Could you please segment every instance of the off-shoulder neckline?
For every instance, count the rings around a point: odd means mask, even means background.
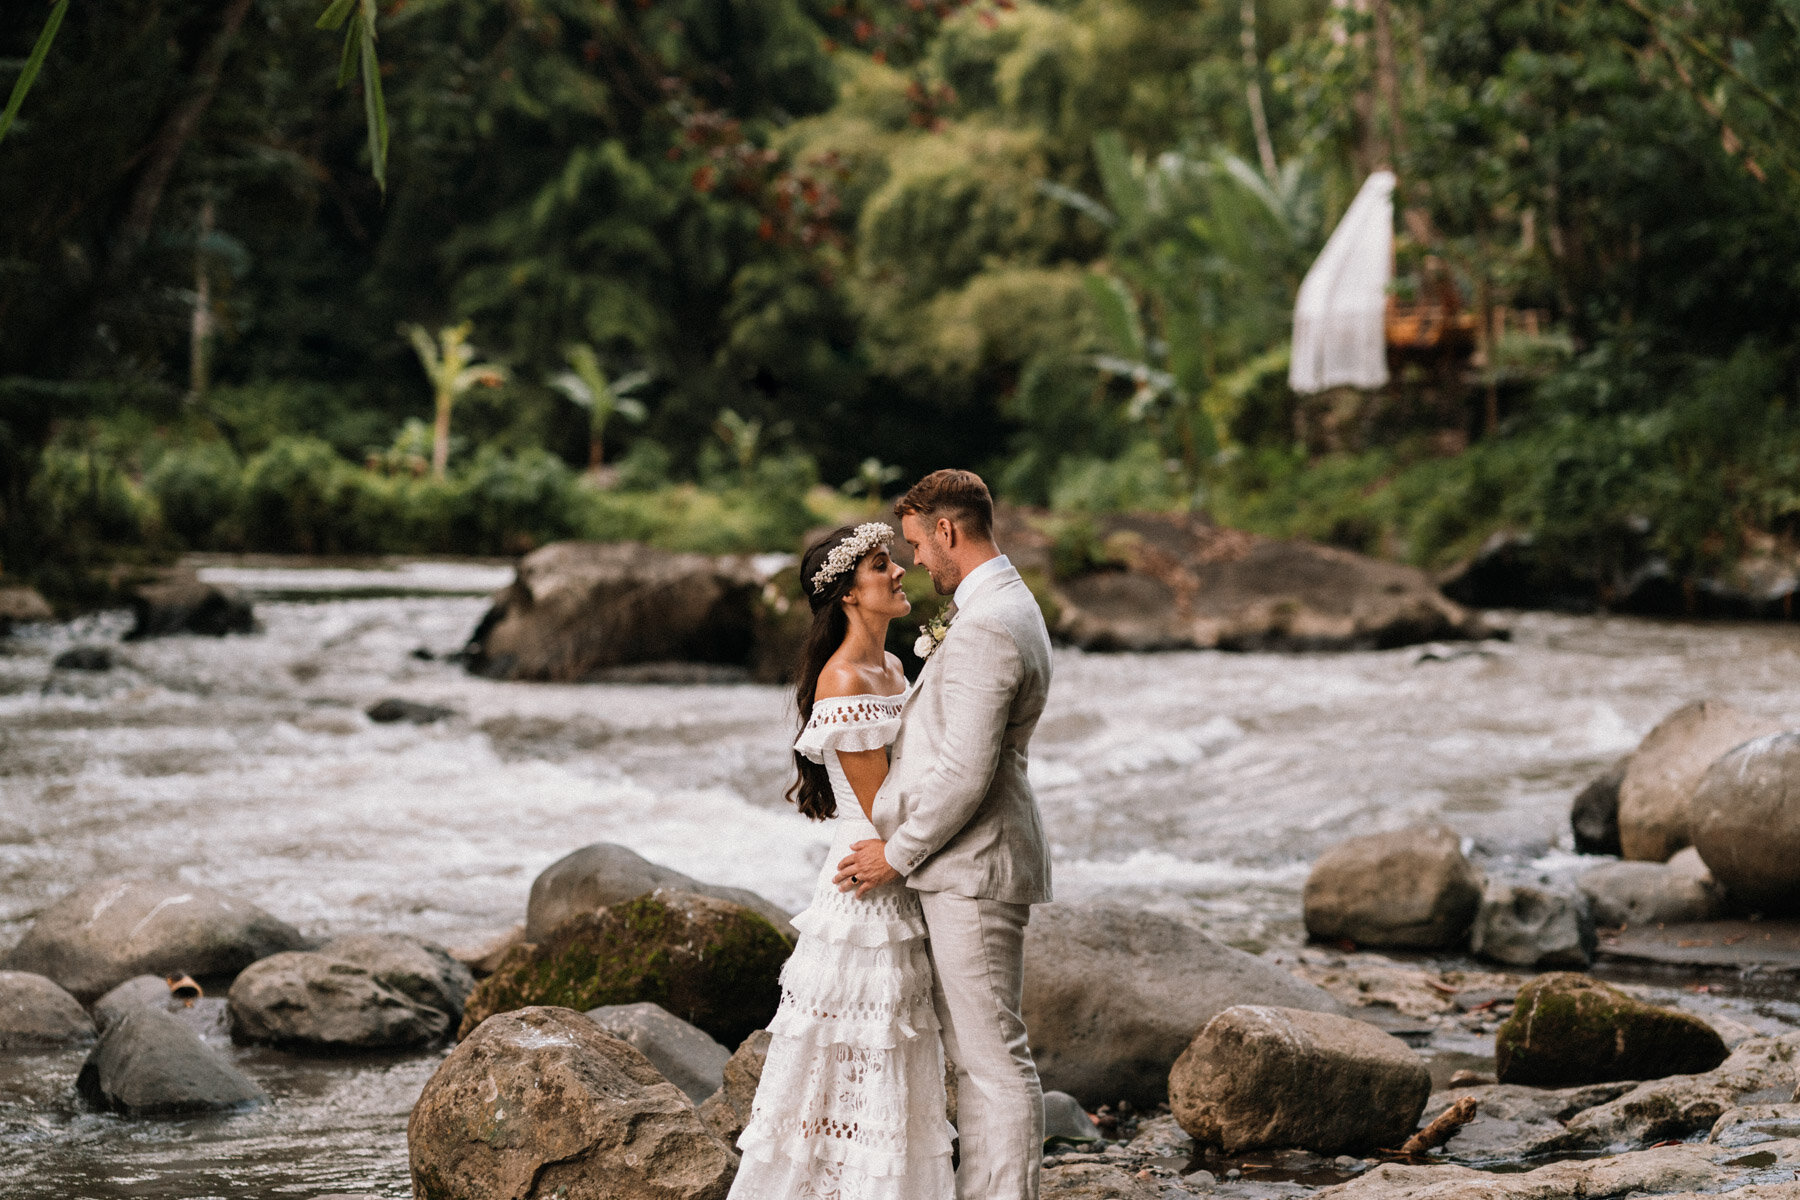
[[[888,701],[902,701],[910,690],[910,688],[899,693],[888,694],[872,693],[861,693],[821,698],[815,701],[815,707],[822,704],[869,700]]]

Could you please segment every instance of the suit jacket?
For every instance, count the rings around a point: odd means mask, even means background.
[[[873,822],[886,841],[886,860],[916,889],[1028,904],[1051,900],[1049,849],[1027,773],[1029,742],[1046,702],[1051,675],[1050,641],[1039,607],[1016,570],[1009,566],[982,580],[965,599],[906,700],[888,774],[873,803]]]

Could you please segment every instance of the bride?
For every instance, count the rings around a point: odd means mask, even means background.
[[[800,732],[794,747],[799,777],[787,795],[805,816],[834,822],[833,840],[808,909],[792,920],[801,937],[782,972],[782,995],[750,1120],[738,1143],[744,1157],[729,1196],[734,1200],[948,1200],[954,1194],[950,1126],[945,1117],[944,1062],[920,902],[899,879],[859,897],[834,886],[835,868],[854,842],[879,836],[869,819],[871,804],[888,771],[888,747],[898,732],[907,683],[898,660],[884,650],[888,623],[911,610],[900,584],[905,572],[888,554],[894,530],[874,522],[836,530],[813,545],[802,558],[801,575],[813,616],[798,675]]]

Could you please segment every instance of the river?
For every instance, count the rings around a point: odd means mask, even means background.
[[[0,647],[0,947],[15,943],[37,910],[77,886],[114,873],[148,874],[213,885],[252,900],[313,936],[387,929],[469,946],[521,919],[534,874],[576,846],[610,840],[706,880],[752,888],[792,910],[803,905],[827,838],[783,804],[793,723],[787,694],[759,684],[534,686],[475,679],[450,662],[507,572],[492,565],[443,563],[380,569],[213,566],[211,574],[257,592],[258,634],[123,644],[124,613],[23,629]],[[1437,818],[1460,830],[1478,856],[1552,868],[1569,866],[1569,797],[1681,702],[1709,695],[1800,724],[1800,637],[1792,627],[1513,614],[1511,642],[1328,655],[1224,654],[1094,655],[1058,650],[1052,698],[1034,743],[1031,770],[1054,846],[1058,898],[1103,898],[1194,913],[1217,935],[1254,951],[1300,944],[1299,893],[1311,858],[1338,839]],[[255,1113],[174,1121],[134,1121],[86,1112],[71,1093],[81,1051],[0,1057],[0,1194],[13,1199],[306,1197],[341,1190],[407,1195],[405,1119],[442,1052],[340,1063],[257,1050],[231,1051],[274,1101]],[[362,710],[386,696],[444,705],[456,715],[428,726],[374,724]],[[57,652],[89,644],[110,644],[118,665],[104,674],[51,669]]]

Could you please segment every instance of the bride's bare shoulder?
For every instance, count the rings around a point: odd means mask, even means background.
[[[864,673],[856,664],[828,661],[821,670],[815,690],[815,700],[865,694],[871,691],[863,677]]]

